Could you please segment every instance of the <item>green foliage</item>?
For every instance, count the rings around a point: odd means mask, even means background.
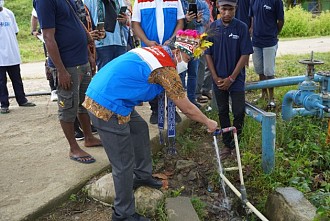
[[[316,220],[329,220],[330,216],[329,208],[330,182],[330,153],[329,149],[330,145],[326,144],[326,140],[328,127],[328,119],[321,119],[313,117],[305,117],[297,116],[288,122],[281,119],[280,113],[277,113],[276,125],[275,164],[274,171],[270,174],[263,174],[261,166],[261,124],[249,117],[246,117],[242,136],[240,142],[240,146],[242,157],[242,163],[245,167],[244,171],[245,185],[246,183],[248,193],[258,192],[257,195],[249,195],[250,199],[260,211],[264,211],[264,205],[267,195],[276,188],[288,186],[294,187],[301,191],[317,208],[318,216]],[[283,77],[298,76],[305,75],[306,70],[306,66],[297,62],[303,59],[309,59],[310,55],[289,55],[276,58],[276,78]],[[314,59],[323,60],[326,64],[315,66],[316,72],[330,70],[330,53],[314,53]],[[298,90],[298,85],[282,87],[276,88],[275,93],[277,104],[280,108],[283,96],[290,90]],[[253,81],[258,80],[256,75],[250,67],[248,70],[248,81]],[[254,91],[247,92],[247,100],[251,102],[253,97],[260,92]]]
[[[167,221],[168,219],[166,209],[165,197],[157,206],[156,211],[156,215],[154,219],[154,220],[161,221]]]
[[[180,151],[185,154],[193,153],[199,146],[200,144],[199,138],[198,134],[193,133],[192,128],[187,128],[184,132],[184,133],[179,136],[176,137],[176,141],[179,145],[180,147]]]
[[[69,200],[73,202],[77,202],[78,200],[77,194],[71,194],[69,198]]]
[[[169,197],[176,197],[180,196],[182,192],[185,188],[184,186],[179,187],[181,188],[170,190],[170,192],[168,194]]]
[[[298,37],[309,36],[309,27],[308,25],[312,18],[312,14],[304,10],[299,6],[296,6],[285,11],[285,23],[281,32],[280,35],[284,37]]]
[[[192,197],[191,200],[191,202],[198,216],[201,221],[204,221],[207,216],[206,210],[205,207],[206,209],[206,204],[197,197]]]
[[[330,22],[329,24],[330,16],[330,12],[328,11],[323,12],[319,15],[313,15],[309,12],[305,11],[301,6],[294,6],[296,7],[285,9],[285,23],[281,33],[280,34],[281,37],[295,37],[318,36],[324,36],[330,34]]]

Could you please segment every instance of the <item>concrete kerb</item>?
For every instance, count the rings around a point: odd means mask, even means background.
[[[109,165],[96,172],[92,174],[90,174],[88,178],[83,180],[79,180],[75,185],[60,194],[54,198],[50,200],[42,206],[38,208],[36,208],[34,212],[30,214],[23,219],[21,220],[32,221],[49,212],[50,212],[57,207],[62,204],[66,202],[72,194],[79,192],[86,184],[89,180],[98,175],[111,168],[111,166]]]

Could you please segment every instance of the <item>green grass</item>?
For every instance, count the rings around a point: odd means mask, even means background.
[[[280,108],[278,108],[276,121],[275,170],[270,174],[264,174],[261,167],[261,124],[249,117],[245,117],[245,124],[240,145],[243,154],[241,163],[250,169],[248,175],[244,177],[248,193],[259,193],[249,195],[251,201],[255,203],[260,211],[264,212],[264,205],[268,194],[276,188],[289,186],[294,187],[303,192],[306,198],[310,200],[318,209],[318,221],[321,216],[326,219],[330,219],[330,153],[329,149],[330,145],[326,143],[328,124],[329,119],[325,118],[321,119],[314,117],[295,117],[289,121],[284,121],[281,119]],[[310,55],[292,55],[282,56],[276,59],[276,78],[305,75],[306,70],[306,66],[298,63],[299,60],[308,59]],[[314,53],[314,59],[323,60],[326,64],[315,66],[315,71],[330,71],[330,52],[328,53]],[[275,88],[275,97],[277,101],[277,106],[280,107],[283,96],[290,90],[298,90],[298,85],[293,86],[279,87]],[[248,81],[254,81],[258,78],[251,67],[248,71]],[[261,91],[252,91],[247,94],[247,101],[259,95]]]

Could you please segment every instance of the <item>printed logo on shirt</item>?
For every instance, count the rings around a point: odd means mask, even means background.
[[[0,22],[0,27],[6,27],[10,26],[10,22]]]
[[[163,7],[172,8],[177,8],[178,6],[178,2],[176,1],[164,1],[163,6]]]
[[[239,40],[239,36],[232,33],[227,37],[237,40],[238,38]]]
[[[266,3],[263,7],[267,10],[271,10],[272,9],[271,6],[267,6]]]

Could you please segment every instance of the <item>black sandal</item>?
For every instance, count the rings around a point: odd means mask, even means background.
[[[198,96],[200,97],[196,97],[198,98],[196,99],[198,103],[207,103],[208,102],[208,98],[203,96]]]
[[[0,111],[1,114],[6,114],[10,112],[8,107],[2,107]]]
[[[274,101],[270,101],[267,106],[267,109],[270,110],[274,110],[276,107],[276,103]]]

